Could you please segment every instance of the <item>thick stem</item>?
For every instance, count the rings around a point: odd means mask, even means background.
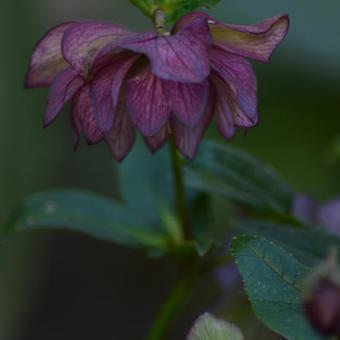
[[[154,29],[158,34],[163,35],[165,32],[165,18],[164,13],[162,10],[158,9],[156,9],[153,15],[153,23]]]
[[[186,205],[185,197],[185,193],[181,160],[175,145],[173,137],[172,136],[170,143],[170,148],[172,164],[172,168],[174,180],[175,197],[175,201],[177,213],[182,227],[183,233],[186,240],[191,240],[191,233],[187,210]]]
[[[171,327],[173,323],[179,312],[185,304],[190,297],[191,293],[196,281],[197,271],[196,265],[191,270],[187,271],[181,280],[175,285],[163,306],[159,314],[156,319],[150,332],[147,339],[150,340],[164,340],[168,338]]]

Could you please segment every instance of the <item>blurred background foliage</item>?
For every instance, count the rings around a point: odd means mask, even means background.
[[[138,339],[143,337],[167,292],[177,278],[177,268],[171,260],[148,260],[139,252],[127,250],[77,235],[59,232],[33,232],[19,235],[0,247],[0,339],[8,340],[71,339]],[[250,24],[282,12],[290,13],[291,25],[288,36],[273,58],[271,65],[254,64],[258,74],[260,113],[260,126],[248,132],[246,136],[239,135],[233,142],[274,166],[279,172],[297,191],[310,192],[320,200],[325,200],[340,193],[339,163],[340,87],[339,1],[335,0],[281,0],[275,1],[223,0],[211,12],[218,19],[228,22]],[[125,0],[24,0],[20,1],[2,0],[0,8],[1,64],[0,93],[1,97],[0,128],[0,221],[4,221],[8,213],[28,194],[51,188],[68,187],[85,188],[116,197],[119,189],[116,166],[103,144],[90,148],[82,145],[76,155],[72,151],[73,138],[68,115],[65,111],[53,126],[43,131],[41,121],[47,90],[23,90],[23,80],[32,48],[44,32],[54,25],[64,21],[87,19],[110,20],[142,30],[151,28],[148,20]],[[215,308],[242,327],[247,327],[250,337],[263,331],[258,323],[245,319],[250,315],[248,302],[241,293],[244,304],[235,296],[222,299],[216,298],[219,288],[213,278],[205,278],[197,286],[189,305],[181,315],[173,333],[173,339],[182,338],[192,319],[203,308]],[[228,307],[239,306],[232,316]],[[208,135],[218,138],[213,127]],[[223,215],[219,214],[219,223],[223,226]],[[215,211],[222,204],[217,199]],[[263,339],[271,339],[267,332]]]

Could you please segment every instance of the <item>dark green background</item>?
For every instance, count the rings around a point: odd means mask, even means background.
[[[50,232],[19,235],[0,249],[0,339],[8,340],[71,339],[139,339],[143,337],[164,296],[177,276],[173,263],[145,259],[143,255],[76,235]],[[254,64],[258,74],[260,113],[260,126],[252,130],[244,137],[238,136],[233,142],[272,164],[296,190],[310,192],[321,200],[326,200],[340,192],[339,165],[333,159],[332,146],[340,129],[340,43],[340,3],[336,0],[304,0],[250,1],[223,0],[211,13],[217,18],[227,22],[251,24],[279,13],[289,12],[291,20],[290,31],[284,43],[274,55],[271,65]],[[52,26],[64,21],[83,19],[111,20],[141,30],[150,28],[149,21],[125,0],[18,0],[1,0],[0,12],[1,62],[0,92],[1,98],[0,127],[0,222],[27,194],[55,187],[82,187],[114,196],[118,190],[115,165],[104,145],[89,148],[83,145],[75,155],[72,151],[73,138],[66,109],[53,126],[42,130],[42,115],[46,99],[47,90],[23,90],[23,80],[32,48],[43,33]],[[182,337],[190,318],[183,317],[178,326],[178,336]],[[205,301],[191,302],[199,310]]]

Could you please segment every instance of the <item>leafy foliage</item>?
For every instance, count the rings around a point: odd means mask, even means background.
[[[285,224],[280,224],[267,221],[238,220],[234,222],[236,227],[250,235],[255,236],[263,237],[276,243],[283,246],[292,253],[298,260],[307,265],[313,266],[328,256],[329,250],[333,247],[340,250],[340,237],[330,234],[320,227],[309,227],[297,228],[293,226]]]
[[[209,8],[219,3],[221,0],[158,0],[157,3],[159,7],[164,11],[168,23],[173,23],[182,16],[199,8]]]
[[[215,318],[215,317],[208,313],[205,313],[198,318],[190,332],[185,340],[243,340],[244,338],[240,330],[234,325],[223,320]]]
[[[171,208],[173,197],[170,167],[168,152],[161,152],[156,155],[152,155],[139,140],[130,156],[119,167],[121,175],[121,200],[112,200],[91,192],[76,190],[56,190],[40,193],[27,198],[12,214],[9,219],[0,230],[0,241],[14,232],[38,229],[60,229],[78,232],[103,240],[130,247],[143,249],[153,256],[161,256],[166,253],[178,258],[189,258],[207,255],[213,244],[212,240],[185,241],[178,221]]]
[[[113,201],[89,192],[74,190],[59,190],[41,193],[28,198],[12,215],[4,230],[2,228],[2,236],[8,235],[14,231],[18,231],[36,229],[49,229],[51,228],[62,229],[83,233],[104,240],[114,242],[118,244],[153,250],[165,251],[169,245],[169,238],[165,231],[159,228],[132,211],[119,202]]]
[[[141,10],[146,16],[151,17],[156,9],[161,9],[165,14],[166,20],[168,24],[172,24],[180,17],[192,11],[202,7],[209,8],[217,4],[221,0],[130,0],[130,2]]]
[[[151,17],[153,16],[153,13],[155,9],[155,2],[152,0],[129,0],[132,4],[140,9],[146,16]]]
[[[243,278],[245,287],[255,312],[259,319],[263,321],[269,328],[288,339],[312,340],[321,339],[310,327],[302,311],[300,293],[300,282],[311,269],[299,261],[288,251],[282,247],[274,243],[263,238],[248,236],[242,236],[233,240],[231,252],[234,258]]]
[[[201,143],[199,152],[195,160],[191,163],[186,163],[186,182],[188,186],[211,194],[218,194],[226,197],[234,202],[250,208],[263,211],[267,210],[285,214],[289,213],[293,198],[293,191],[278,175],[272,168],[264,164],[255,158],[236,148],[234,148],[211,141]]]

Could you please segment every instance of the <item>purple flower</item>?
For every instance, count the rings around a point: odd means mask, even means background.
[[[106,45],[114,40],[131,33],[130,31],[112,23],[91,22],[75,23],[71,22],[62,24],[51,29],[38,43],[32,55],[28,72],[25,81],[25,86],[29,88],[40,87],[49,87],[49,92],[47,105],[43,120],[44,127],[51,124],[68,101],[72,99],[71,114],[71,121],[75,136],[75,149],[79,142],[80,134],[83,134],[88,144],[95,144],[101,141],[104,136],[97,126],[90,97],[90,84],[92,79],[91,64],[91,56]],[[115,155],[119,160],[126,151],[117,150]],[[77,51],[77,58],[70,54],[70,50]],[[74,42],[66,38],[73,36]],[[72,44],[72,50],[68,47]]]
[[[340,235],[340,198],[336,198],[322,205],[317,202],[312,196],[305,194],[300,194],[295,197],[293,204],[292,211],[293,216],[302,222],[308,224],[319,224],[324,226],[331,233],[338,235]]]
[[[143,135],[148,146],[154,151],[161,147],[171,133],[179,150],[188,158],[192,159],[214,113],[216,118],[218,131],[228,140],[233,136],[237,127],[247,129],[258,124],[256,76],[246,57],[267,63],[272,53],[286,35],[289,23],[288,16],[281,15],[254,26],[224,25],[202,13],[192,13],[181,18],[175,25],[170,35],[155,32],[135,33],[113,24],[93,23],[69,23],[56,27],[46,35],[38,45],[33,55],[26,83],[29,87],[51,85],[47,110],[44,119],[45,125],[51,123],[66,101],[73,98],[72,121],[78,142],[80,132],[84,133],[88,142],[92,144],[104,138],[116,158],[122,160],[129,151],[135,141],[136,129]]]

